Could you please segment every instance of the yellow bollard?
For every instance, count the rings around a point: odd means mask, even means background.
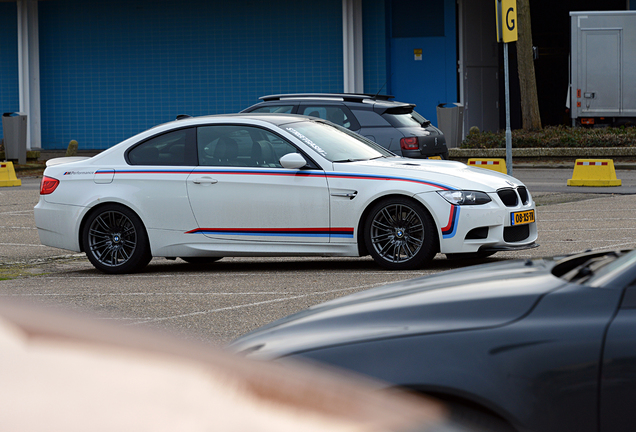
[[[468,160],[468,165],[472,167],[484,168],[507,174],[507,169],[505,159],[497,158],[472,158]]]
[[[12,162],[0,162],[0,187],[13,186],[21,186],[21,180],[17,179],[14,168]]]
[[[613,160],[609,159],[577,159],[575,163],[572,179],[567,180],[567,186],[587,186],[602,187],[621,186],[622,182],[616,176]]]

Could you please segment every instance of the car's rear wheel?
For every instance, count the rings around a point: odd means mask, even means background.
[[[419,268],[434,258],[438,248],[438,241],[437,232],[433,219],[425,208],[415,201],[405,198],[396,197],[379,202],[373,206],[366,221],[364,233],[367,249],[375,261],[384,268],[398,270]]]
[[[179,257],[183,260],[190,264],[197,265],[204,265],[212,263],[221,259],[223,258],[221,257]]]
[[[82,235],[83,247],[88,258],[96,268],[106,273],[117,274],[135,272],[147,265],[151,258],[149,243],[145,229],[139,217],[129,208],[116,204],[107,204],[96,209],[87,216]]]

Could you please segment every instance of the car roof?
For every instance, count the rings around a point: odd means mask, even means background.
[[[287,99],[306,99],[325,98],[355,102],[359,102],[370,99],[377,100],[387,100],[395,98],[391,95],[375,95],[359,93],[294,93],[292,94],[282,94],[263,96],[258,99],[265,101]]]
[[[276,113],[232,113],[230,114],[224,114],[200,116],[195,117],[187,115],[178,115],[175,120],[164,124],[171,124],[198,125],[204,123],[209,119],[213,119],[217,122],[220,120],[226,119],[230,121],[237,119],[256,120],[268,122],[278,126],[292,122],[308,120],[315,121],[315,118],[303,115]],[[162,126],[162,124],[154,126],[154,127]]]
[[[360,103],[380,105],[386,107],[398,107],[409,106],[414,107],[415,105],[407,103],[390,100],[395,96],[389,95],[354,93],[295,93],[293,94],[282,94],[263,96],[258,98],[264,102],[291,100],[313,100],[330,101],[350,103]]]

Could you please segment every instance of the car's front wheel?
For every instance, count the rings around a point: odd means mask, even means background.
[[[364,232],[367,249],[376,262],[387,269],[402,270],[419,268],[433,259],[438,249],[438,242],[437,231],[433,219],[425,208],[417,202],[406,198],[396,197],[376,203],[370,211],[365,224]]]
[[[95,267],[103,272],[113,274],[129,273],[139,270],[148,264],[151,258],[149,243],[145,229],[139,217],[130,209],[118,204],[107,204],[96,209],[89,214],[83,228],[82,237],[84,250],[89,260]]]

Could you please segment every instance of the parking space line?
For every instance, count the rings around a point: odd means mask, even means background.
[[[229,276],[252,276],[261,277],[264,275],[272,275],[276,272],[241,273],[219,271],[215,272],[211,269],[210,273],[198,273],[194,274],[182,273],[177,274],[179,277],[204,278],[209,279],[211,274],[218,277]],[[404,275],[408,278],[430,275],[432,271],[415,271],[411,272],[399,271],[360,271],[356,272],[342,271],[348,275],[396,275]],[[67,275],[63,276],[43,276],[44,279],[103,279],[109,277],[108,275],[82,276],[84,275]],[[160,278],[170,278],[175,276],[175,274],[134,274],[125,276],[128,278],[149,278],[153,279]],[[334,274],[335,271],[316,273],[319,275]]]
[[[25,247],[23,246],[36,247],[47,247],[41,244],[25,244],[7,243],[0,243],[0,246],[18,246]]]
[[[159,322],[169,320],[189,317],[203,315],[220,312],[239,309],[267,304],[276,303],[297,299],[320,295],[347,291],[367,289],[387,284],[385,281],[380,283],[334,290],[316,292],[300,295],[291,296],[283,298],[267,300],[263,301],[246,304],[230,306],[209,310],[158,318],[151,318],[129,324],[131,325],[135,325]]]
[[[37,230],[37,228],[36,227],[20,226],[0,226],[0,229],[16,229],[33,230]]]
[[[556,240],[540,241],[541,244],[558,243],[582,243],[603,242],[612,242],[616,240],[610,240],[596,239],[592,240],[588,239],[584,239],[582,240]],[[625,243],[621,243],[620,245],[636,245],[636,239],[633,240],[633,241]]]
[[[31,210],[13,210],[15,211],[1,212],[0,211],[0,215],[33,215],[35,211]]]
[[[549,222],[562,221],[566,222],[579,221],[596,221],[599,219],[595,218],[576,218],[574,219],[570,219],[566,220],[560,219],[537,219],[537,222]],[[636,218],[605,218],[604,216],[603,220],[606,221],[631,221],[636,220]]]
[[[636,227],[619,227],[617,228],[575,228],[572,230],[576,232],[579,231],[603,231],[619,230],[623,231],[628,230],[636,230]],[[546,232],[561,232],[564,230],[560,229],[541,229],[541,233]]]
[[[235,293],[229,292],[169,292],[159,293],[138,292],[134,293],[93,293],[90,297],[114,297],[137,296],[201,296],[208,296],[213,295],[228,296],[241,295],[245,296],[252,295],[275,295],[288,294],[291,292],[239,292]],[[86,294],[70,293],[31,293],[27,294],[0,294],[0,297],[72,297]]]

